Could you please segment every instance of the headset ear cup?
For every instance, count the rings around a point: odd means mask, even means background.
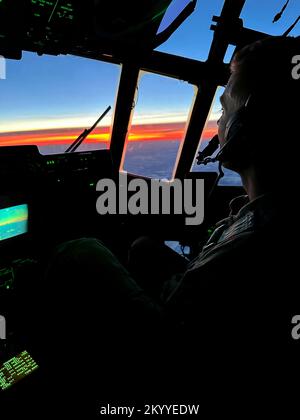
[[[244,105],[242,108],[235,112],[228,122],[225,129],[225,133],[224,137],[225,141],[218,154],[218,158],[221,162],[232,161],[238,159],[243,159],[243,157],[248,148],[247,146],[246,123],[246,109]]]

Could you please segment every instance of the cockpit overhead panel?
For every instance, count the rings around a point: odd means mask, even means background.
[[[189,1],[165,30],[158,34],[160,26],[172,0],[133,0],[129,2],[118,0],[105,1],[101,0],[87,0],[83,1],[75,0],[20,0],[16,2],[8,0],[1,0],[0,5],[0,54],[7,58],[21,59],[22,50],[34,51],[40,54],[61,54],[72,53],[74,49],[87,51],[92,50],[112,56],[121,54],[131,55],[150,50],[166,40],[194,10],[197,0]]]

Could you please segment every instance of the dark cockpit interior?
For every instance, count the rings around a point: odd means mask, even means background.
[[[164,44],[189,18],[201,2],[196,0],[183,1],[173,14],[168,13],[172,0],[147,0],[141,1],[105,0],[0,0],[0,55],[2,59],[19,61],[29,52],[42,56],[70,56],[120,65],[121,70],[115,103],[112,110],[107,108],[112,115],[109,146],[98,150],[82,150],[78,148],[94,130],[88,128],[78,137],[72,138],[65,151],[54,154],[42,154],[36,144],[0,146],[0,322],[5,319],[5,339],[0,336],[0,398],[5,395],[7,407],[15,400],[32,408],[47,393],[51,392],[51,402],[61,399],[65,410],[69,409],[70,400],[62,394],[77,377],[79,382],[73,395],[89,389],[92,402],[102,400],[95,387],[91,387],[91,381],[98,381],[107,364],[112,363],[119,367],[120,362],[95,354],[94,341],[105,340],[103,331],[97,331],[95,318],[86,332],[77,331],[70,341],[69,349],[56,339],[55,325],[46,335],[51,337],[48,355],[39,341],[44,340],[43,324],[36,323],[40,309],[54,292],[60,295],[61,284],[51,284],[51,291],[43,289],[45,270],[55,247],[61,243],[79,238],[98,238],[111,250],[126,267],[129,245],[139,237],[150,236],[161,243],[171,242],[177,244],[177,252],[191,261],[196,256],[208,239],[216,223],[228,216],[228,202],[244,193],[241,184],[217,185],[219,173],[216,165],[212,171],[206,171],[206,165],[198,173],[191,170],[199,149],[199,141],[205,129],[217,89],[226,85],[230,75],[229,63],[224,60],[229,47],[233,53],[253,42],[265,38],[270,34],[246,27],[240,16],[246,0],[225,0],[220,15],[211,16],[211,29],[213,36],[207,59],[203,61],[161,51],[158,47]],[[125,150],[141,71],[182,81],[197,88],[171,178],[163,181],[168,185],[174,181],[190,179],[204,181],[204,220],[198,227],[185,224],[185,216],[172,209],[169,214],[100,214],[95,210],[99,194],[98,182],[102,179],[114,180],[117,188],[121,188],[119,175],[122,171]],[[126,171],[128,181],[142,179],[150,188],[151,176]],[[83,297],[75,317],[68,321],[72,331],[79,315],[89,303]],[[56,368],[58,373],[49,390],[46,383],[49,371]],[[95,365],[102,366],[96,378],[84,374]],[[124,337],[116,342],[120,349],[127,349],[128,343]],[[84,278],[81,287],[85,298],[90,279]],[[85,407],[85,418],[95,418],[88,411],[96,412],[94,406]],[[114,387],[105,383],[102,390],[106,398]],[[127,387],[127,381],[115,375],[115,380],[122,382],[120,393]],[[68,360],[72,360],[74,377],[69,376]],[[166,372],[173,371],[166,361]],[[54,313],[56,304],[54,298],[52,305]],[[141,378],[135,372],[135,381]],[[129,375],[130,369],[122,373]]]

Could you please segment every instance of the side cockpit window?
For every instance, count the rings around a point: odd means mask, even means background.
[[[221,108],[220,98],[224,91],[224,87],[219,87],[216,92],[211,108],[210,113],[208,118],[200,140],[199,147],[195,159],[194,163],[191,169],[192,172],[218,172],[218,163],[210,163],[206,165],[197,165],[196,158],[198,154],[198,151],[202,151],[207,145],[209,140],[217,133],[218,129],[217,122],[221,116],[222,111]],[[219,185],[226,186],[241,186],[241,181],[240,176],[236,173],[227,169],[224,169],[224,177],[219,181]]]
[[[38,56],[32,53],[23,53],[22,61],[6,60],[6,77],[0,81],[0,113],[1,117],[0,136],[0,146],[37,145],[42,154],[52,154],[63,153],[81,133],[84,129],[91,127],[108,106],[113,107],[99,125],[77,150],[79,151],[109,148],[112,121],[121,67],[117,65],[73,56]]]

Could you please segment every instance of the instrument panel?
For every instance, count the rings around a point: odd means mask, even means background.
[[[91,187],[93,181],[97,180],[101,177],[112,177],[113,171],[112,162],[109,150],[102,150],[90,152],[83,152],[45,156],[40,154],[37,146],[16,146],[12,147],[0,147],[0,178],[6,182],[2,181],[0,187],[0,193],[16,188],[20,190],[19,186],[26,187],[26,189],[32,189],[33,185],[28,185],[28,181],[39,183],[51,180],[62,184],[72,178],[73,184],[80,174],[81,180],[85,180],[82,186]]]
[[[44,156],[39,153],[37,146],[0,147],[0,208],[3,214],[10,209],[26,208],[26,233],[22,224],[23,235],[6,235],[4,240],[0,242],[0,248],[14,257],[19,256],[17,249],[28,249],[28,245],[24,246],[24,241],[27,237],[29,244],[32,238],[38,240],[44,248],[47,242],[51,245],[61,236],[61,240],[67,239],[77,232],[78,236],[88,234],[82,227],[90,224],[91,228],[88,233],[92,234],[92,226],[97,226],[95,221],[96,183],[102,178],[113,178],[113,169],[110,151],[104,150]]]
[[[88,51],[94,51],[100,53],[114,54],[125,49],[129,51],[134,47],[143,49],[146,45],[152,47],[161,21],[172,0],[155,0],[147,1],[133,0],[129,2],[122,0],[112,0],[108,2],[101,0],[20,0],[16,1],[6,0],[0,0],[0,54],[7,58],[21,59],[22,50],[33,51],[39,54],[69,54],[76,50],[79,54]]]

